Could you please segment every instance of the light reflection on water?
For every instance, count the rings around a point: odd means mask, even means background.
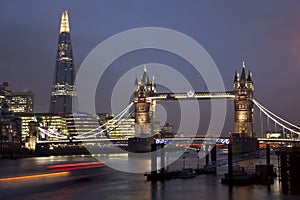
[[[226,166],[218,168],[218,175],[202,175],[192,179],[183,179],[169,180],[161,182],[147,182],[145,178],[142,174],[133,174],[120,172],[107,167],[101,168],[98,174],[89,179],[83,180],[76,179],[71,181],[67,179],[61,182],[50,183],[44,180],[39,180],[35,181],[38,186],[26,188],[15,183],[13,190],[3,193],[0,186],[0,200],[2,195],[6,194],[5,199],[9,198],[36,199],[116,199],[208,199],[286,199],[299,199],[299,196],[285,196],[281,194],[280,185],[277,178],[274,184],[268,187],[260,185],[253,185],[241,187],[233,187],[231,190],[228,186],[220,184],[220,179],[227,170]],[[89,161],[95,160],[91,157],[71,156],[53,157],[33,158],[14,160],[7,160],[7,167],[0,166],[1,172],[1,177],[5,174],[4,170],[9,174],[22,171],[26,171],[30,169],[43,170],[44,166],[56,163],[66,162]],[[144,165],[150,167],[150,160],[139,160],[135,162],[133,158],[128,157],[128,155],[120,154],[111,154],[107,157],[114,159],[126,160],[132,164],[131,167],[138,165]],[[197,159],[190,155],[186,155],[185,164],[196,169],[197,163]],[[176,170],[183,167],[183,160],[179,159],[170,166],[170,170]],[[251,165],[254,163],[265,162],[264,159],[257,159],[253,160],[239,162],[240,165]],[[277,165],[277,158],[273,156],[272,163]],[[202,158],[199,163],[203,166],[204,162]]]

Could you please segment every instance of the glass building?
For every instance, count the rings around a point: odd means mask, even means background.
[[[68,13],[65,9],[62,14],[60,28],[57,52],[54,80],[51,97],[50,108],[50,113],[64,115],[72,113],[72,102],[76,96],[76,90],[74,84],[74,64],[72,48],[71,41],[69,21],[68,17]]]
[[[91,132],[96,129],[100,126],[100,121],[99,123],[98,118],[88,114],[80,113],[75,113],[68,115],[65,117],[67,130],[69,135],[79,135]],[[95,133],[97,132],[93,132],[93,134]]]

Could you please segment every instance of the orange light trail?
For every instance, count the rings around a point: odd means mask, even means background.
[[[41,174],[31,175],[21,176],[11,177],[5,178],[1,178],[0,181],[8,181],[21,180],[32,179],[37,178],[48,177],[61,176],[65,176],[70,174],[70,172],[58,172],[54,173],[49,173]]]

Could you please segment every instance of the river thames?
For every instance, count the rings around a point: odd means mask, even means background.
[[[46,174],[50,173],[49,166],[64,163],[79,163],[93,162],[97,161],[91,156],[85,156],[60,156],[40,157],[26,158],[13,160],[3,159],[0,162],[0,179],[0,199],[47,199],[51,200],[70,199],[135,199],[139,200],[144,199],[210,199],[244,199],[299,199],[299,196],[285,195],[281,193],[280,184],[277,177],[271,186],[258,185],[242,186],[235,186],[231,188],[229,186],[221,184],[221,179],[226,171],[226,166],[218,168],[218,175],[200,175],[194,178],[186,179],[176,179],[154,182],[147,182],[146,177],[142,174],[137,174],[121,172],[104,165],[99,168],[69,171],[67,174],[59,174],[54,177],[49,177],[31,178],[19,180],[3,180],[4,177],[17,177],[38,174]],[[243,165],[252,165],[255,163],[264,162],[264,158],[240,162]],[[193,168],[197,165],[197,161],[187,158],[185,164]],[[182,167],[182,161],[178,160],[169,167],[173,169]],[[274,155],[271,161],[277,166],[277,161]]]

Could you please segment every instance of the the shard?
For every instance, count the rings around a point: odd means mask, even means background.
[[[75,78],[73,54],[72,49],[70,33],[70,28],[68,15],[68,11],[64,10],[62,14],[61,20],[58,44],[56,61],[54,79],[52,90],[50,106],[50,113],[64,115],[72,113],[73,109],[73,101],[76,101],[76,89],[74,85],[74,76]]]

